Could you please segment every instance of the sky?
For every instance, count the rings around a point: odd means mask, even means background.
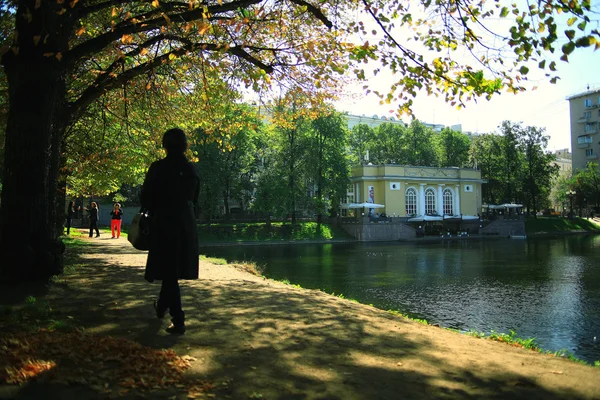
[[[469,131],[479,133],[495,132],[502,121],[521,122],[525,125],[545,128],[549,139],[548,150],[557,150],[571,147],[570,135],[569,104],[567,97],[591,89],[600,89],[600,52],[589,48],[575,50],[569,57],[569,62],[557,61],[559,79],[556,84],[551,84],[542,71],[538,69],[536,64],[530,68],[529,79],[529,86],[537,86],[537,90],[524,92],[516,95],[504,92],[488,101],[484,98],[469,102],[465,108],[458,110],[441,100],[425,93],[418,94],[414,102],[413,115],[422,122],[449,125],[461,124],[463,132]],[[336,104],[339,111],[344,111],[356,115],[396,117],[389,111],[395,108],[389,105],[379,106],[379,99],[374,96],[366,96],[360,83],[348,90],[349,97],[343,99]],[[391,79],[390,75],[380,74],[369,79],[369,85],[380,86]],[[561,53],[560,47],[552,58],[557,60]]]

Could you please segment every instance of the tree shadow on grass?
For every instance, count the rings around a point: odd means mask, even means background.
[[[425,398],[498,399],[577,399],[579,394],[572,390],[548,390],[538,385],[534,380],[498,367],[502,372],[492,374],[472,368],[460,367],[432,350],[437,344],[424,337],[415,337],[386,327],[412,323],[369,307],[331,297],[317,291],[300,290],[266,282],[242,279],[182,281],[182,299],[188,318],[188,332],[183,336],[172,336],[162,332],[167,322],[157,320],[151,305],[159,290],[159,284],[149,284],[143,280],[143,256],[130,265],[112,265],[98,258],[91,263],[86,257],[92,249],[77,254],[71,261],[81,264],[80,269],[65,277],[62,284],[52,285],[44,295],[62,317],[71,316],[90,333],[129,338],[151,348],[174,348],[180,355],[189,354],[197,359],[189,373],[189,377],[214,382],[217,398],[314,399],[421,399]],[[99,394],[80,387],[61,388],[54,385],[32,383],[17,390],[13,398],[36,398],[41,392],[48,398],[103,398]],[[173,391],[142,394],[146,398],[165,398],[173,396]],[[95,251],[118,251],[96,244]]]

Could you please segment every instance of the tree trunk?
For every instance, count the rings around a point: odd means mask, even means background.
[[[66,202],[66,193],[67,179],[68,173],[65,168],[66,162],[66,155],[63,151],[59,159],[60,161],[57,185],[57,198],[55,210],[56,214],[56,229],[59,235],[64,234],[64,226],[66,215],[66,210],[65,206]]]
[[[53,58],[44,62],[34,57],[17,56],[10,50],[3,59],[9,87],[9,110],[6,134],[4,177],[0,218],[0,279],[13,282],[26,281],[43,281],[62,271],[62,253],[65,247],[58,239],[56,205],[60,150],[66,119],[65,82],[63,74],[57,65],[57,60]]]

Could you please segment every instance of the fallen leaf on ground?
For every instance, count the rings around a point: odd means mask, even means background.
[[[23,384],[34,379],[52,383],[72,384],[76,383],[88,385],[95,390],[109,392],[112,385],[119,385],[124,393],[133,390],[147,391],[164,389],[170,387],[185,387],[183,372],[191,366],[190,362],[197,360],[190,356],[179,357],[173,350],[153,349],[127,339],[107,336],[90,335],[79,331],[68,332],[48,331],[43,330],[33,333],[22,332],[5,334],[0,339],[0,383]],[[194,388],[206,390],[208,386],[204,383]]]

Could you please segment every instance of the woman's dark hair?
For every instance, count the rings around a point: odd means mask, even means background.
[[[69,209],[73,209],[75,205],[75,202],[74,201],[70,201],[68,207]]]
[[[179,128],[173,128],[165,132],[163,136],[162,145],[168,153],[179,153],[183,154],[187,148],[187,139],[185,134],[183,130]]]

